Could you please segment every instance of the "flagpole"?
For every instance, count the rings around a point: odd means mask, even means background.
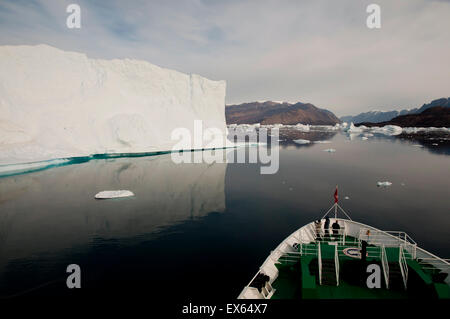
[[[334,206],[335,210],[335,220],[337,217],[337,206],[338,198],[337,200],[338,192],[337,194],[338,190],[338,185],[336,185],[336,198]]]

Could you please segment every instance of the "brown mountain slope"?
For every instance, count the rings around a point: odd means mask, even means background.
[[[257,102],[245,103],[237,105],[230,105],[225,108],[227,124],[252,124],[256,123],[267,124],[287,124],[292,125],[300,123],[304,124],[323,125],[333,125],[341,121],[331,112],[324,109],[320,109],[309,103],[305,104],[299,102],[294,104],[288,103],[280,103],[269,101],[265,102]]]
[[[427,109],[421,113],[417,114],[411,114],[398,116],[389,121],[378,123],[359,123],[356,125],[364,125],[369,127],[373,126],[396,125],[402,127],[450,127],[450,108],[439,106],[435,106]]]

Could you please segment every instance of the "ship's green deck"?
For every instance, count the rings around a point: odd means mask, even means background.
[[[287,258],[282,256],[275,265],[279,271],[279,275],[272,285],[276,290],[271,299],[350,299],[359,298],[366,299],[381,298],[385,299],[410,298],[450,298],[450,289],[448,285],[432,276],[432,270],[426,270],[404,250],[408,267],[408,274],[407,289],[404,288],[402,278],[397,278],[397,282],[392,278],[387,289],[386,287],[380,258],[368,258],[365,264],[358,258],[349,257],[340,252],[339,257],[339,285],[319,284],[318,265],[317,254],[306,255],[292,254]],[[366,272],[367,265],[374,263],[380,265],[381,273],[381,288],[367,288],[366,279],[370,274]],[[334,253],[335,247],[325,242],[321,242],[322,262],[327,259],[334,261]],[[394,268],[399,259],[399,247],[386,248],[386,256],[388,261]],[[345,241],[347,244],[339,247],[340,251],[348,247],[357,247],[355,238],[347,236]],[[304,250],[314,251],[320,242],[314,242],[308,245],[303,245]]]

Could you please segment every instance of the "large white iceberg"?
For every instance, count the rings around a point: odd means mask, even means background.
[[[144,61],[125,59],[105,60],[88,58],[85,54],[63,51],[47,45],[31,46],[0,46],[0,165],[32,162],[97,154],[151,152],[171,150],[178,141],[170,139],[174,128],[186,128],[193,134],[195,120],[202,120],[203,130],[218,128],[226,135],[225,108],[225,82],[209,80],[197,75],[190,75],[159,67]]]

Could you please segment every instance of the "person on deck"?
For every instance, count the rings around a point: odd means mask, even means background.
[[[328,216],[325,219],[324,230],[325,228],[325,238],[329,238],[329,234],[330,220]]]
[[[361,244],[362,248],[361,249],[361,261],[364,262],[366,261],[367,249],[368,242],[367,244],[367,242],[363,240]]]
[[[337,220],[334,220],[336,221],[332,224],[333,234],[334,236],[338,237],[340,228],[340,226]]]

